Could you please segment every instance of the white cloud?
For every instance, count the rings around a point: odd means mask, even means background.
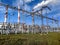
[[[35,6],[32,8],[35,9],[40,8],[44,6],[51,5],[56,5],[60,3],[60,1],[58,0],[48,0],[44,1],[41,1],[43,2],[39,3]]]
[[[41,8],[41,7],[44,3],[44,1],[42,1],[42,2],[37,4],[33,9],[40,8]]]
[[[23,0],[27,3],[34,1],[35,0]]]
[[[35,0],[17,0],[13,2],[14,3],[12,4],[17,6],[18,4],[23,5],[23,2],[28,3],[33,1]]]
[[[31,10],[30,6],[26,5],[24,6],[24,10],[30,11]],[[27,7],[28,7],[28,8],[27,9]]]

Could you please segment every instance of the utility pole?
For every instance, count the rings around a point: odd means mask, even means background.
[[[57,26],[57,32],[59,29],[59,21],[56,22]]]
[[[49,31],[48,26],[49,26],[48,23],[48,19],[46,18],[47,28],[47,35],[48,33],[48,29]],[[47,10],[46,12],[46,17],[49,17],[47,15]]]
[[[52,29],[54,33],[54,29],[53,24],[54,26],[54,21],[52,21]],[[54,19],[54,16],[52,16],[52,19]]]
[[[47,28],[47,35],[48,33],[48,29],[49,31],[48,27],[49,27],[48,23],[48,19],[46,17]]]
[[[34,14],[32,14],[32,33],[34,33]]]
[[[59,31],[59,20],[57,23],[58,29]]]
[[[44,26],[43,22],[43,18],[42,13],[43,9],[41,9],[41,35],[42,33],[44,29],[42,28],[44,28],[43,24]]]
[[[23,12],[22,17],[23,15],[22,20],[23,20],[22,27],[22,33],[25,31],[24,26],[25,28],[24,24],[25,26],[24,19],[24,12],[23,10],[22,14]],[[22,8],[24,9],[25,4],[24,0],[23,1],[23,7]]]

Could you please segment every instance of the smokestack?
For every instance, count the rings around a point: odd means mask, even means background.
[[[4,23],[7,23],[8,13],[8,6],[7,4],[6,9],[5,18]]]
[[[18,5],[18,23],[20,23],[20,5]]]

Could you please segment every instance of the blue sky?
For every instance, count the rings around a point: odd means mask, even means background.
[[[43,15],[45,15],[43,16],[48,15],[48,17],[50,17],[54,16],[54,18],[60,20],[60,16],[59,18],[60,14],[60,4],[59,3],[55,3],[57,4],[48,5],[51,9],[51,11],[50,11],[46,9],[45,8]],[[9,8],[8,13],[8,18],[7,22],[17,22],[17,21],[18,17],[17,19],[18,12],[15,10]],[[24,9],[30,12],[31,12],[31,11],[35,5],[36,6],[39,2],[40,3],[44,0],[33,0],[29,2],[25,2],[25,8]],[[24,22],[23,21],[27,24],[32,24],[32,17],[31,16],[27,17],[26,16],[30,14],[28,14],[24,13],[24,15],[21,11],[20,15],[21,17],[20,22]],[[1,0],[2,3],[8,4],[12,6],[16,6],[17,8],[17,5],[19,1],[20,0]],[[4,6],[0,6],[0,22],[4,22],[5,9],[5,7]],[[40,17],[35,16],[35,24],[41,25],[41,22]],[[23,8],[22,3],[22,1],[20,1],[21,8]],[[44,19],[44,23],[46,26],[46,19]],[[52,21],[51,20],[47,21],[49,22],[50,25]],[[60,1],[58,0],[57,0],[58,2]],[[46,13],[47,10],[47,15]],[[23,14],[24,16],[22,16]],[[13,14],[14,14],[14,15],[13,16]],[[24,17],[24,18],[23,19],[23,17]],[[54,23],[54,25],[55,25],[55,24]]]

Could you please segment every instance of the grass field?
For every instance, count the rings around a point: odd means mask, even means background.
[[[60,33],[52,32],[47,35],[41,34],[43,35],[39,34],[16,34],[4,35],[0,35],[0,45],[60,45]]]

